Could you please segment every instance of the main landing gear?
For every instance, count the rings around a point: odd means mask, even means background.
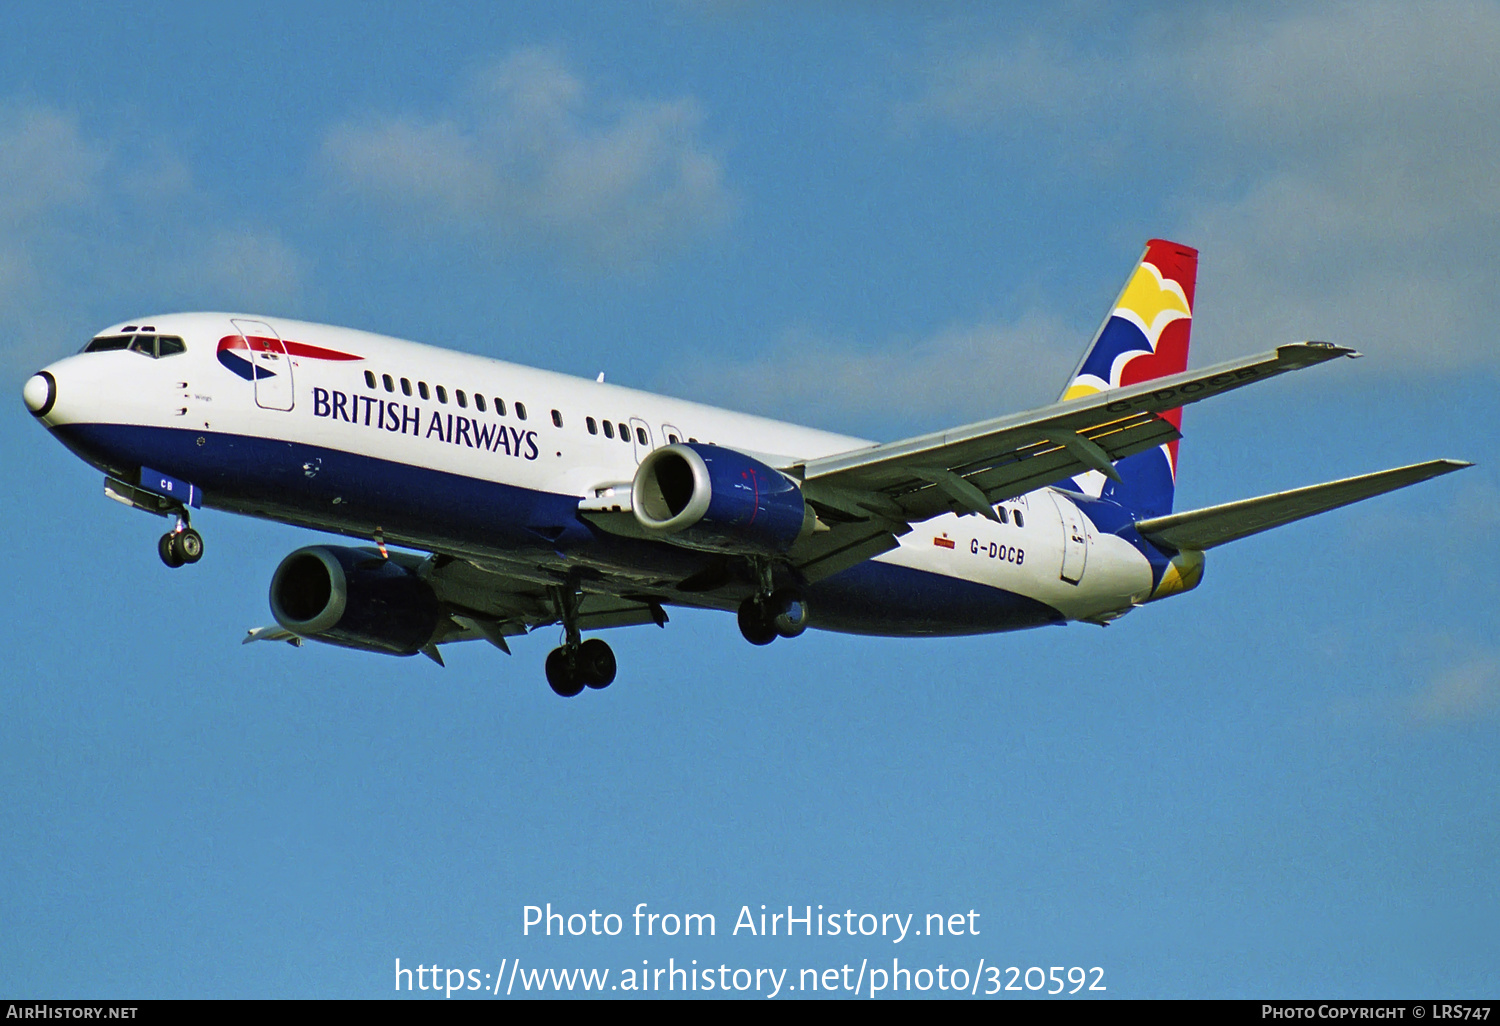
[[[778,589],[767,597],[753,596],[742,603],[738,611],[738,624],[741,632],[747,641],[758,646],[768,645],[778,637],[792,638],[801,634],[807,627],[807,606],[800,593],[793,588]]]
[[[576,614],[580,595],[575,585],[553,588],[553,598],[565,631],[565,643],[550,652],[544,664],[548,682],[554,692],[563,697],[575,697],[586,688],[602,689],[614,682],[617,667],[615,657],[609,645],[601,639],[580,640]]]
[[[601,639],[591,638],[573,647],[566,645],[553,649],[546,659],[545,669],[548,682],[554,692],[563,697],[575,697],[586,687],[600,690],[612,683],[616,674],[616,660],[610,646]]]
[[[158,552],[164,564],[170,568],[176,568],[199,561],[203,557],[204,543],[201,535],[190,526],[185,509],[177,515],[177,522],[173,529],[161,537],[158,544]]]
[[[788,587],[773,590],[771,566],[767,563],[757,563],[756,568],[760,581],[760,593],[743,601],[738,611],[738,624],[742,634],[752,645],[763,646],[769,644],[778,637],[793,638],[804,632],[808,624],[808,611],[806,601],[799,589]]]

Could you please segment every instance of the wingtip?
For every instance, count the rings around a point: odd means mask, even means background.
[[[1316,347],[1332,351],[1332,355],[1345,357],[1351,359],[1359,359],[1364,357],[1363,353],[1355,349],[1324,341],[1307,341],[1305,345]]]
[[[1308,340],[1277,346],[1277,355],[1281,360],[1289,362],[1297,367],[1305,367],[1341,357],[1357,359],[1364,355],[1350,348],[1323,341]]]
[[[1332,356],[1336,357],[1340,356],[1351,359],[1358,359],[1363,358],[1364,354],[1358,350],[1325,341],[1313,341],[1306,344],[1329,350]]]

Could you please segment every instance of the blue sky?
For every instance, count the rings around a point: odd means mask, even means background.
[[[484,14],[414,5],[140,6],[9,4],[0,15],[0,361],[14,398],[0,425],[10,486],[2,507],[16,580],[0,634],[11,661],[0,703],[0,993],[16,996],[385,996],[402,965],[626,968],[686,960],[753,968],[875,963],[1104,966],[1110,996],[1470,996],[1495,993],[1500,687],[1496,355],[1500,238],[1500,8],[1488,3],[1164,7],[683,3],[501,5]],[[727,617],[676,610],[669,628],[612,632],[622,672],[610,690],[564,703],[541,680],[550,631],[504,655],[475,645],[450,650],[447,667],[326,648],[238,645],[244,628],[266,622],[270,572],[306,532],[206,513],[207,559],[172,573],[155,556],[157,522],[102,500],[99,477],[38,431],[18,399],[24,377],[119,319],[179,309],[237,309],[364,328],[887,439],[1051,401],[1148,236],[1201,248],[1193,364],[1321,337],[1368,354],[1193,407],[1185,418],[1177,506],[1187,508],[1441,456],[1477,461],[1464,473],[1214,551],[1202,588],[1112,624],[960,640],[880,640],[817,633],[752,650]],[[979,912],[980,936],[888,940],[726,937],[742,904],[884,913]],[[714,939],[522,937],[522,906],[550,902],[562,910],[714,912]]]

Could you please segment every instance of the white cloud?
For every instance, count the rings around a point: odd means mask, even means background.
[[[10,227],[9,234],[24,225],[29,225],[57,210],[75,208],[93,203],[98,197],[100,176],[108,160],[106,148],[83,138],[75,122],[59,112],[41,107],[8,107],[0,115],[0,217]]]
[[[1500,709],[1500,656],[1493,652],[1484,652],[1444,671],[1415,694],[1410,700],[1409,714],[1417,723],[1431,725],[1464,723],[1488,717]]]
[[[259,309],[268,304],[283,302],[298,291],[307,270],[307,261],[275,232],[248,228],[225,228],[194,240],[186,253],[164,269],[163,277],[176,292],[204,297],[195,306],[214,308]]]
[[[1042,25],[1020,40],[950,42],[932,52],[917,93],[897,114],[966,130],[1027,131],[1069,151],[1073,166],[1090,167],[1100,148],[1127,151],[1108,173],[1149,176],[1164,155],[1192,167],[1163,206],[1177,212],[1161,231],[1203,250],[1201,298],[1214,312],[1197,325],[1195,347],[1205,359],[1245,349],[1246,345],[1312,337],[1352,344],[1375,357],[1368,366],[1394,373],[1500,366],[1491,327],[1500,315],[1500,143],[1500,6],[1488,2],[1387,3],[1311,3],[1245,13],[1209,12],[1141,20],[1113,54],[1083,51],[1065,24],[1051,33]]]
[[[1180,67],[1203,92],[1202,100],[1232,121],[1236,133],[1281,144],[1293,141],[1311,156],[1326,153],[1330,138],[1378,139],[1404,149],[1451,141],[1455,129],[1483,129],[1492,123],[1492,98],[1500,73],[1493,56],[1500,41],[1500,12],[1489,2],[1398,3],[1385,0],[1359,4],[1312,3],[1288,7],[1281,18],[1212,16],[1205,19],[1183,54]],[[1471,139],[1482,145],[1493,145],[1488,139]]]
[[[35,104],[0,103],[0,350],[0,362],[12,373],[27,373],[39,363],[73,349],[101,322],[175,307],[237,307],[284,302],[298,290],[305,263],[273,230],[251,227],[225,228],[213,198],[194,186],[188,166],[159,141],[137,141],[126,148],[87,133],[71,113]]]
[[[1500,7],[1464,3],[1422,5],[1384,4],[1308,7],[1271,26],[1211,25],[1203,46],[1187,59],[1188,75],[1212,85],[1202,98],[1236,150],[1263,166],[1252,185],[1237,197],[1197,205],[1180,226],[1218,259],[1240,297],[1241,325],[1279,339],[1302,333],[1347,342],[1369,352],[1379,366],[1398,373],[1500,363],[1489,335],[1499,309],[1500,257],[1492,242],[1500,230],[1500,140],[1492,129],[1500,115],[1500,69],[1491,56],[1500,45]]]
[[[71,230],[78,215],[96,210],[102,198],[101,179],[108,160],[107,149],[84,138],[75,121],[58,111],[36,106],[0,105],[0,335],[0,362],[16,374],[56,351],[52,336],[67,323],[65,288],[58,266],[76,238]]]
[[[1020,115],[1056,115],[1077,107],[1083,94],[1091,92],[1089,77],[1060,41],[1032,35],[1017,41],[990,42],[967,39],[938,48],[930,57],[920,96],[897,106],[900,121],[912,123],[931,117],[966,127],[990,126]]]
[[[722,361],[704,361],[677,368],[660,384],[664,390],[771,416],[818,423],[823,427],[873,433],[883,440],[893,440],[892,428],[904,432],[977,420],[1055,401],[1083,345],[1079,337],[1055,319],[1032,313],[1014,322],[949,326],[925,338],[886,340],[872,349],[805,328],[788,331],[769,349],[752,361],[726,366]]]
[[[719,158],[700,137],[702,110],[693,98],[662,101],[596,99],[554,50],[530,49],[515,53],[475,78],[447,115],[388,117],[338,126],[324,139],[323,160],[331,176],[347,190],[386,206],[401,215],[504,242],[559,248],[570,255],[612,267],[639,265],[725,223],[735,206]]]
[[[1308,721],[1319,728],[1329,722],[1343,726],[1374,727],[1404,731],[1456,730],[1500,717],[1500,652],[1492,646],[1465,644],[1436,630],[1423,636],[1409,639],[1391,665],[1394,679],[1385,687],[1376,682],[1334,699],[1321,715]],[[1418,671],[1418,682],[1399,679],[1412,670]]]

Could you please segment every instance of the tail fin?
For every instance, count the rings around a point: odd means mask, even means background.
[[[1186,371],[1198,254],[1193,248],[1153,238],[1060,397],[1065,401]],[[1146,517],[1160,517],[1171,512],[1175,487],[1178,441],[1119,460],[1115,465],[1122,481],[1112,482],[1095,470],[1061,483],[1084,493],[1116,501]],[[1181,409],[1162,415],[1180,429]]]

